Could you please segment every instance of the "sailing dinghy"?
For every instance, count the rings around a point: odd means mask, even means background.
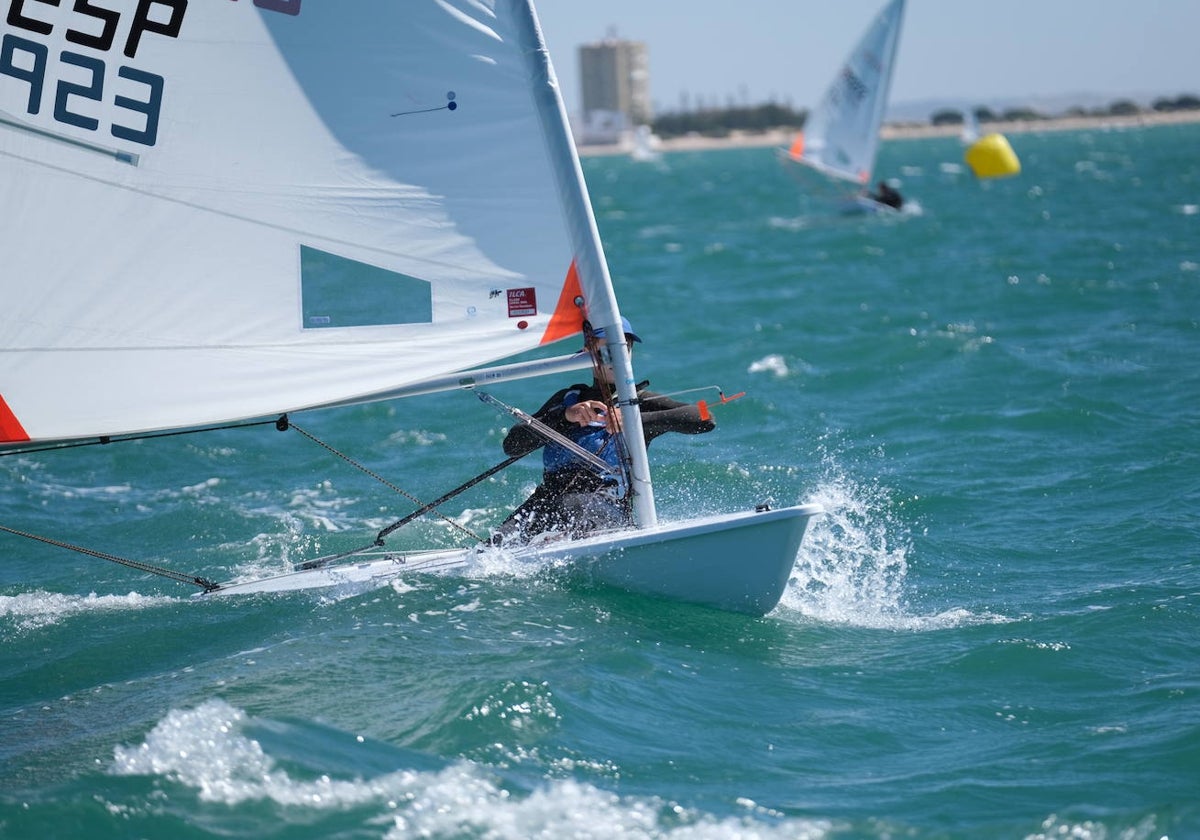
[[[823,201],[836,203],[846,210],[894,212],[894,208],[873,199],[870,192],[881,127],[887,105],[900,34],[905,0],[891,0],[876,16],[832,80],[819,103],[807,116],[803,130],[797,134],[790,148],[778,150],[779,157],[806,190]]]
[[[576,355],[497,365],[499,361],[604,327],[622,409],[633,527],[511,549],[514,558],[562,560],[595,579],[637,592],[759,615],[778,605],[815,504],[739,512],[682,522],[659,522],[619,310],[553,69],[531,2],[523,0],[278,0],[129,3],[101,10],[84,4],[16,4],[0,28],[0,202],[9,210],[0,231],[0,296],[0,454],[279,418],[279,427],[307,411],[479,386],[582,367]],[[256,580],[214,583],[195,577],[207,596],[385,583],[403,574],[466,564],[479,547],[388,553],[378,538],[368,550],[301,563],[292,572]]]

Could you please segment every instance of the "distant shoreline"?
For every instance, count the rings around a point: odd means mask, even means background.
[[[986,122],[978,128],[981,135],[990,133],[1013,134],[1093,129],[1105,130],[1200,122],[1200,110],[1168,112],[1153,112],[1130,115],[1070,116],[1036,120]],[[776,129],[760,133],[734,132],[723,138],[712,138],[695,135],[661,140],[656,148],[663,153],[737,148],[784,147],[790,145],[795,132],[789,129]],[[958,137],[962,131],[962,125],[933,125],[922,123],[893,123],[882,126],[881,136],[884,141],[919,139],[934,137]],[[599,156],[628,154],[631,148],[624,144],[579,146],[580,156]]]

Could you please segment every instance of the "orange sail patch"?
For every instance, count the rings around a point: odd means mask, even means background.
[[[7,404],[2,395],[0,395],[0,442],[25,442],[30,440],[28,435]]]
[[[552,315],[540,343],[547,344],[572,335],[582,331],[585,312],[578,302],[584,300],[578,274],[576,262],[573,260],[567,272],[567,277]]]

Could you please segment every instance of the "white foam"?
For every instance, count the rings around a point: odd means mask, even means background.
[[[749,373],[769,372],[780,378],[787,376],[789,372],[789,369],[785,359],[780,354],[772,354],[752,363],[748,369]]]
[[[36,591],[12,596],[0,596],[0,618],[11,618],[18,629],[27,630],[58,624],[73,616],[86,613],[112,612],[147,609],[178,602],[178,598],[162,596],[145,596],[132,592],[126,595],[109,595],[101,596],[94,593],[84,596]]]
[[[121,776],[163,776],[195,790],[200,800],[231,805],[262,801],[322,811],[342,810],[351,807],[379,810],[368,820],[389,819],[388,839],[421,836],[485,836],[496,840],[536,837],[675,838],[691,840],[716,840],[730,837],[801,840],[823,838],[833,830],[829,821],[788,819],[745,798],[736,800],[743,813],[735,817],[718,817],[650,797],[622,796],[576,780],[550,780],[526,796],[517,796],[497,782],[493,771],[462,760],[437,771],[400,770],[369,779],[335,779],[325,775],[309,780],[294,778],[243,731],[248,715],[222,700],[210,700],[192,710],[171,710],[137,746],[117,746],[111,772]]]
[[[934,630],[986,623],[1004,623],[1010,619],[990,613],[977,614],[955,606],[927,616],[911,611],[906,599],[908,556],[912,549],[907,525],[896,511],[889,491],[879,485],[865,485],[848,478],[827,458],[825,479],[808,501],[820,502],[826,512],[811,522],[781,605],[823,622],[873,628],[899,630]]]

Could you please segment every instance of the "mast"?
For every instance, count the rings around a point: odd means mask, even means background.
[[[586,297],[587,316],[595,328],[603,328],[615,375],[615,384],[622,413],[623,436],[631,461],[631,489],[635,521],[641,528],[657,524],[657,516],[632,363],[625,341],[621,317],[583,175],[571,134],[559,87],[531,0],[509,0],[520,23],[523,50],[548,149],[559,184],[563,208],[575,247],[580,281]]]

